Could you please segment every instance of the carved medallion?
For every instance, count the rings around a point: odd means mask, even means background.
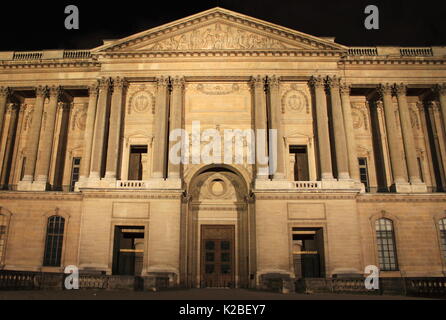
[[[132,95],[129,102],[129,107],[128,112],[130,115],[132,110],[133,111],[137,113],[145,113],[152,109],[152,113],[154,113],[155,103],[155,99],[153,95],[148,91],[146,91],[146,89],[144,85],[139,88],[139,90]]]
[[[306,96],[301,90],[296,89],[293,89],[289,90],[283,95],[282,100],[282,111],[285,112],[285,110],[292,112],[301,112],[305,111],[309,114],[309,105],[308,100]]]

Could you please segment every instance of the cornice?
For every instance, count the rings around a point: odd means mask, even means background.
[[[18,192],[4,191],[0,193],[0,200],[19,200],[50,201],[82,201],[83,195],[78,193],[70,193],[48,192]]]
[[[429,202],[433,203],[442,202],[446,202],[446,194],[404,194],[406,195],[400,194],[386,194],[388,195],[380,194],[367,194],[363,195],[358,195],[357,200],[359,202],[378,202],[382,203],[395,202],[395,203],[400,202],[424,202],[422,203]]]
[[[307,50],[285,49],[283,50],[202,50],[180,51],[128,51],[106,52],[100,52],[95,54],[100,59],[124,59],[153,58],[162,58],[189,57],[193,58],[208,57],[232,57],[236,58],[241,57],[342,57],[345,52],[342,50]]]
[[[420,57],[409,58],[403,57],[405,58],[393,58],[395,57],[377,58],[375,57],[367,59],[361,58],[348,57],[347,59],[343,58],[337,63],[340,65],[446,65],[446,59],[442,58],[428,58],[424,57],[420,59]]]
[[[11,62],[0,62],[0,68],[5,70],[10,69],[31,69],[54,68],[101,68],[101,63],[94,61],[82,61],[72,62],[56,61],[52,62],[44,61],[33,61],[29,62],[23,61],[15,61]]]

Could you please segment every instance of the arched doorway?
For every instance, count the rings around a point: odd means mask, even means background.
[[[187,185],[187,194],[183,203],[181,229],[182,249],[181,264],[183,284],[188,287],[249,287],[251,279],[255,273],[255,250],[254,219],[253,206],[246,181],[238,171],[228,166],[218,166],[212,165],[198,170]]]

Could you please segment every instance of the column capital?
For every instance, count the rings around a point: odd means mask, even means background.
[[[380,84],[377,89],[377,91],[381,99],[385,96],[391,96],[392,94],[393,89],[391,85],[388,83],[384,84]]]
[[[250,85],[252,89],[264,89],[264,77],[258,75],[256,76],[252,76],[250,80]]]
[[[405,96],[407,91],[407,86],[403,83],[399,83],[401,84],[395,84],[394,87],[394,91],[397,96]]]
[[[36,92],[36,97],[41,97],[46,98],[48,94],[48,87],[46,86],[38,86],[38,88],[37,86],[35,90]]]
[[[48,89],[50,98],[54,98],[59,99],[60,96],[62,91],[60,86],[52,86]]]
[[[180,90],[184,89],[185,84],[185,80],[184,77],[177,76],[171,79],[171,84],[173,89],[180,89]]]
[[[324,89],[325,85],[324,80],[322,77],[323,76],[317,75],[319,76],[312,76],[308,82],[310,86],[311,87],[315,89]]]
[[[114,89],[118,89],[121,90],[127,87],[128,83],[126,79],[125,78],[117,77],[113,79],[112,78],[112,82],[111,80]]]
[[[90,96],[97,96],[98,94],[98,82],[95,82],[88,86],[89,97]]]
[[[156,77],[156,82],[157,88],[166,88],[169,84],[169,78],[167,77],[162,76],[157,78]]]
[[[446,95],[446,83],[441,83],[443,84],[437,84],[432,88],[434,92],[440,96],[442,96]]]
[[[279,76],[273,75],[267,78],[267,82],[268,86],[272,89],[278,89],[280,84],[281,78]]]
[[[98,79],[98,87],[99,91],[108,90],[111,84],[111,82],[110,78],[103,77],[100,79]]]
[[[11,92],[10,88],[8,87],[0,86],[0,97],[3,98],[8,98]]]
[[[345,82],[341,82],[339,87],[341,95],[345,95],[349,96],[351,91],[351,85]]]
[[[331,77],[329,76],[327,76],[326,81],[327,86],[331,89],[335,89],[340,87],[340,80],[336,75]]]

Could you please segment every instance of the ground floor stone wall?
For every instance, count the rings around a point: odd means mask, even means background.
[[[293,290],[289,283],[297,279],[293,254],[293,232],[304,234],[306,230],[317,230],[321,233],[322,277],[327,279],[347,277],[364,276],[364,268],[369,265],[378,265],[376,236],[374,225],[376,219],[383,218],[393,220],[398,263],[398,271],[382,271],[380,276],[389,278],[444,277],[446,273],[445,258],[442,253],[438,221],[446,217],[446,195],[406,195],[306,194],[256,193],[248,213],[253,216],[243,222],[251,225],[248,229],[254,237],[242,238],[251,243],[243,247],[248,253],[243,253],[249,260],[240,272],[242,279],[244,270],[251,286],[261,287],[280,286],[280,281],[288,282],[283,287]],[[191,257],[184,253],[187,247],[183,242],[189,237],[184,227],[185,201],[179,192],[152,193],[141,191],[136,192],[99,191],[76,194],[4,192],[0,194],[0,213],[9,217],[6,236],[6,248],[0,266],[3,270],[62,273],[65,266],[72,265],[78,266],[83,274],[113,275],[114,237],[115,227],[143,227],[143,257],[141,274],[156,285],[171,286],[187,285],[188,281],[181,281],[191,273],[183,270]],[[55,215],[65,217],[65,227],[60,267],[44,267],[43,262],[48,218]],[[228,219],[227,224],[240,224],[243,210],[238,219]],[[235,237],[243,237],[239,232]]]

